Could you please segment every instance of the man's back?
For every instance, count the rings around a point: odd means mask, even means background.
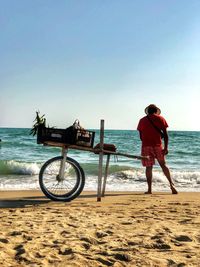
[[[149,120],[147,116],[144,116],[139,122],[137,129],[140,132],[143,146],[159,146],[162,144],[161,137],[160,133],[158,132]],[[168,125],[166,121],[162,116],[155,114],[151,114],[149,115],[148,115],[150,119],[153,123],[158,129],[165,129],[169,126]]]

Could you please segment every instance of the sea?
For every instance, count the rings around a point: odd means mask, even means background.
[[[25,190],[40,189],[38,180],[38,176],[42,165],[50,158],[61,155],[61,148],[57,147],[44,146],[41,144],[37,144],[36,136],[30,135],[30,129],[26,128],[0,128],[0,190]],[[166,158],[168,167],[170,168],[172,178],[178,191],[200,192],[200,131],[169,131],[169,153]],[[109,171],[107,182],[106,190],[111,191],[145,191],[147,188],[145,174],[145,170],[142,166],[141,161],[137,159],[132,159],[122,156],[111,156]],[[117,151],[122,153],[139,156],[140,152],[141,143],[138,132],[134,130],[105,130],[105,143],[113,144],[117,147]],[[84,190],[96,190],[98,178],[98,164],[99,160],[98,155],[91,152],[69,149],[68,156],[79,162],[85,172],[86,180]],[[155,164],[153,171],[153,191],[164,192],[170,191],[169,185],[158,164]],[[95,130],[95,144],[99,143],[99,130]],[[106,162],[106,157],[104,157],[104,167]]]

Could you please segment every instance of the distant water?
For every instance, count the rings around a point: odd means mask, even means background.
[[[39,189],[38,176],[41,166],[48,159],[60,155],[61,151],[60,148],[54,148],[36,144],[36,137],[29,135],[30,129],[14,128],[0,128],[0,160],[0,190],[23,189]],[[167,157],[168,166],[169,166],[176,186],[179,191],[200,191],[200,132],[172,131],[169,134],[169,154]],[[146,190],[146,182],[144,169],[141,164],[140,160],[126,158],[124,157],[111,157],[111,160],[107,185],[107,190],[143,191]],[[136,155],[140,155],[140,141],[137,131],[123,130],[105,130],[105,143],[112,143],[116,145],[119,152]],[[96,190],[97,186],[98,166],[98,156],[92,153],[74,150],[70,150],[68,155],[78,161],[85,171],[86,177],[86,184],[84,190]],[[169,186],[158,165],[154,167],[153,190],[160,191],[165,191],[169,190]],[[96,129],[95,144],[99,142],[99,131]]]

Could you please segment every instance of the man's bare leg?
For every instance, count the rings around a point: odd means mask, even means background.
[[[148,166],[150,167],[146,167],[146,176],[148,188],[148,191],[144,193],[147,194],[152,194],[152,172],[153,166]]]
[[[174,184],[171,178],[170,172],[168,167],[167,167],[165,162],[161,161],[160,160],[159,164],[161,167],[164,174],[168,180],[170,184],[170,189],[171,187],[172,194],[176,194],[178,193],[174,186]]]

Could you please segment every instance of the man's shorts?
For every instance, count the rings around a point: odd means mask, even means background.
[[[163,150],[162,146],[154,146],[156,147],[148,146],[144,146],[146,147],[142,147],[142,153],[141,151],[142,156],[147,156],[150,158],[142,160],[142,165],[146,167],[149,167],[154,165],[155,163],[155,159],[157,159],[159,161],[165,161],[165,157],[162,150]]]

